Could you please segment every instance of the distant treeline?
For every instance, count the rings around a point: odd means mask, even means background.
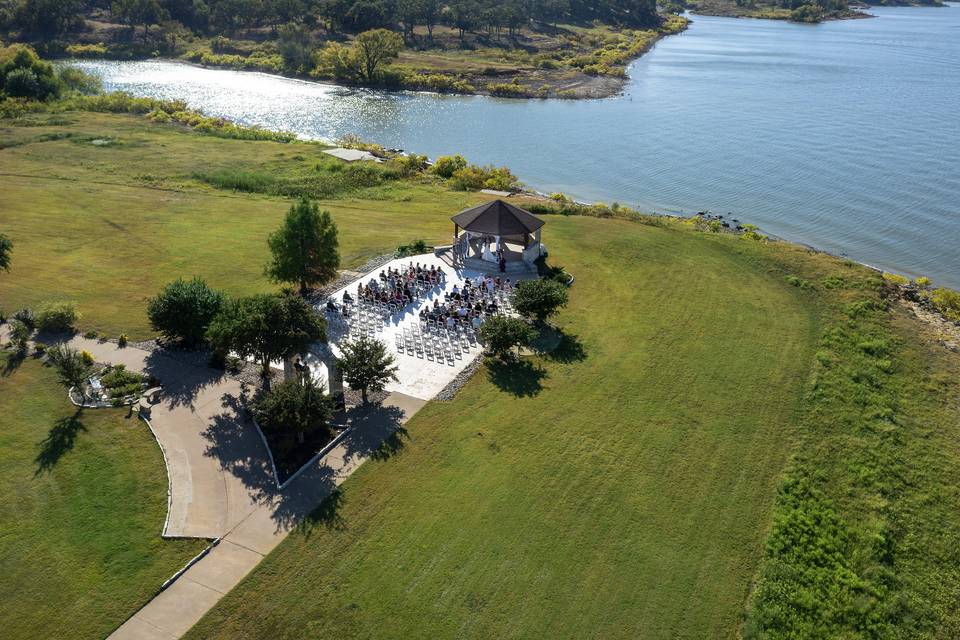
[[[132,33],[136,29],[175,20],[196,33],[208,35],[232,35],[239,30],[301,23],[309,27],[325,27],[331,31],[358,32],[376,28],[387,28],[411,34],[416,27],[424,27],[430,36],[436,25],[447,25],[463,33],[482,29],[515,32],[532,21],[548,24],[595,21],[634,27],[646,27],[658,24],[655,0],[0,0],[0,27],[37,36],[55,36],[83,27],[85,17],[98,11],[111,22],[129,25]]]

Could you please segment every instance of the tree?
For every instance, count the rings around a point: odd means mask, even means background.
[[[306,73],[311,69],[313,52],[313,39],[309,30],[303,25],[290,23],[282,26],[278,31],[278,41],[277,46],[286,70],[296,73]]]
[[[270,361],[283,360],[294,354],[305,351],[311,343],[326,340],[326,324],[324,318],[318,314],[300,297],[287,294],[261,294],[228,302],[211,323],[207,333],[211,345],[221,353],[234,352],[242,358],[252,357],[261,364],[264,377],[269,378]]]
[[[42,60],[30,46],[15,44],[0,50],[0,90],[9,96],[39,100],[45,100],[59,95],[62,89],[62,85],[50,63]]]
[[[340,261],[338,247],[337,228],[328,211],[320,212],[318,205],[307,199],[302,199],[289,210],[281,228],[269,237],[268,242],[273,258],[265,269],[265,274],[275,281],[299,284],[301,292],[305,292],[308,286],[325,284],[336,277]]]
[[[554,315],[559,309],[567,304],[569,298],[567,288],[562,284],[553,280],[535,280],[518,282],[513,302],[514,307],[520,314],[529,318],[534,318],[541,323],[545,322],[548,317]]]
[[[388,352],[386,344],[381,341],[366,337],[360,337],[340,345],[342,354],[338,362],[344,379],[352,388],[360,390],[364,405],[368,404],[368,391],[378,392],[383,390],[388,382],[397,380],[396,373],[398,368],[395,364],[395,357]]]
[[[508,316],[494,316],[484,321],[480,328],[478,337],[490,352],[501,358],[506,358],[516,348],[530,343],[534,337],[534,331],[526,322],[519,318]]]
[[[296,443],[302,444],[308,436],[320,431],[326,431],[329,435],[329,425],[333,410],[332,400],[311,379],[302,383],[296,380],[289,380],[278,384],[254,404],[254,415],[259,425],[264,431],[275,435],[281,449],[287,451],[293,449]]]
[[[212,321],[222,309],[226,299],[223,293],[210,288],[202,278],[196,277],[189,281],[180,278],[170,283],[155,297],[148,301],[147,314],[153,329],[162,333],[167,339],[181,342],[187,346],[195,346],[203,340]]]
[[[420,0],[420,18],[426,27],[428,32],[428,40],[433,41],[433,30],[440,18],[443,6],[442,0]]]
[[[402,26],[404,35],[412,42],[416,44],[416,37],[414,32],[417,22],[422,17],[422,0],[397,0],[396,5],[396,16]]]
[[[354,46],[359,64],[359,74],[362,81],[371,82],[377,77],[381,66],[388,60],[396,58],[403,47],[403,40],[401,36],[391,31],[382,28],[363,32],[357,36]]]
[[[17,22],[28,31],[53,35],[58,35],[68,30],[81,21],[80,13],[83,8],[83,0],[24,0],[17,13]]]
[[[166,12],[157,0],[116,0],[112,3],[111,11],[114,16],[130,26],[132,35],[135,31],[137,25],[144,25],[144,37],[145,41],[149,32],[149,26],[158,22],[166,16]]]
[[[86,389],[86,384],[93,372],[93,364],[78,351],[62,343],[47,350],[48,359],[55,369],[61,383],[68,391],[72,388],[76,388],[80,391],[83,401],[87,400]]]
[[[5,235],[0,233],[0,270],[5,271],[9,271],[11,263],[11,257],[13,246],[13,242]]]

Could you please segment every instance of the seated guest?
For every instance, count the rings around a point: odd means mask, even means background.
[[[480,326],[482,325],[482,321],[479,315],[475,315],[472,320],[472,325],[475,330],[479,330]]]
[[[454,329],[456,324],[454,319],[453,316],[447,316],[446,321],[446,326],[448,330],[452,330]]]
[[[344,304],[349,304],[353,302],[353,298],[350,295],[348,291],[345,291],[343,295],[343,300]]]

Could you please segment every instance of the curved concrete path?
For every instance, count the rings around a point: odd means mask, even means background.
[[[257,506],[257,498],[251,488],[273,481],[271,471],[261,462],[268,459],[266,450],[254,426],[239,415],[241,384],[208,367],[194,366],[172,358],[133,347],[119,347],[113,343],[75,337],[66,342],[72,347],[90,352],[97,362],[126,365],[127,369],[155,376],[163,387],[159,404],[153,406],[150,425],[164,453],[169,481],[169,501],[167,518],[162,532],[165,537],[192,537],[216,539],[235,526]]]
[[[99,363],[123,364],[130,370],[154,375],[163,385],[161,401],[152,408],[151,427],[164,453],[170,484],[170,501],[163,536],[209,538],[216,541],[207,554],[184,570],[164,589],[109,636],[111,640],[172,640],[182,636],[297,526],[312,515],[324,518],[313,511],[366,460],[379,453],[387,455],[381,447],[427,400],[394,391],[382,404],[353,409],[343,416],[349,429],[340,441],[281,491],[277,487],[265,447],[256,428],[239,414],[242,384],[209,367],[197,366],[144,350],[78,337],[64,341],[72,347],[90,352]],[[8,341],[8,325],[0,325],[0,341]],[[44,337],[48,345],[59,341]],[[328,517],[337,517],[334,508]]]
[[[425,400],[394,393],[383,404],[374,406],[368,411],[348,416],[350,431],[336,446],[281,491],[271,482],[250,489],[257,505],[229,530],[207,554],[185,571],[171,584],[109,636],[110,640],[173,640],[181,637],[232,588],[236,585],[299,524],[309,517],[324,500],[364,462],[379,451],[384,441],[425,404]],[[335,508],[328,514],[313,514],[317,517],[336,517]]]

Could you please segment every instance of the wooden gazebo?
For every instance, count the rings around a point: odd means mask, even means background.
[[[530,265],[544,253],[540,235],[545,222],[528,211],[502,200],[497,199],[467,209],[450,218],[454,224],[454,246],[459,256],[465,260],[480,260],[497,264],[501,257],[508,263],[522,262]]]

